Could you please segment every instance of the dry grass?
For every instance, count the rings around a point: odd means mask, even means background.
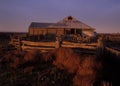
[[[69,73],[73,73],[76,74],[74,78],[73,79],[73,84],[76,86],[90,86],[90,84],[92,85],[97,79],[98,78],[101,76],[100,73],[101,69],[102,71],[102,66],[100,61],[97,60],[96,56],[92,55],[93,56],[88,56],[88,55],[83,57],[82,55],[79,55],[75,53],[72,49],[66,48],[58,48],[60,49],[56,49],[54,53],[50,54],[52,55],[51,57],[49,54],[47,58],[50,58],[48,59],[52,58],[53,55],[54,56],[57,58],[53,61],[53,65],[54,65],[58,68],[63,70],[67,70]]]
[[[27,61],[32,61],[38,58],[39,51],[35,50],[30,50],[32,51],[28,51],[24,56],[24,60]]]
[[[60,48],[56,50],[55,54],[56,60],[54,61],[53,62],[54,65],[61,69],[65,69],[66,70],[70,73],[75,73],[76,71],[79,67],[80,61],[79,56],[72,51],[72,49],[64,48]]]
[[[23,52],[25,51],[11,51],[6,54],[2,59],[0,59],[1,62],[6,62],[6,65],[8,65],[12,68],[16,70],[21,66],[25,66],[22,69],[24,73],[28,73],[35,69],[36,70],[44,65],[45,66],[47,65],[45,64],[53,65],[57,67],[58,69],[67,71],[68,74],[75,74],[72,81],[72,79],[71,80],[73,83],[74,86],[92,86],[95,81],[101,76],[100,74],[101,68],[102,70],[101,62],[97,60],[96,56],[92,55],[91,56],[87,55],[83,55],[75,53],[72,49],[68,48],[59,48],[49,52],[45,53],[41,53],[41,52],[35,50],[33,51]],[[27,62],[27,66],[26,64]],[[42,63],[43,65],[41,65]],[[12,71],[14,71],[13,69]]]
[[[101,77],[100,71],[101,73],[102,69],[102,65],[101,62],[98,62],[96,57],[92,56],[94,57],[84,57],[84,59],[80,64],[79,69],[78,69],[76,74],[73,80],[73,82],[75,86],[80,86],[78,85],[83,86],[92,86],[95,81]]]

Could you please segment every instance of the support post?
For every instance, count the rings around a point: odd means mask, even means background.
[[[103,55],[104,49],[103,40],[101,36],[99,39],[98,37],[98,53],[97,51],[98,55],[99,56]]]
[[[59,37],[56,37],[56,48],[59,48],[60,46],[60,42]]]
[[[61,36],[57,36],[56,39],[56,47],[54,48],[60,48],[62,43],[62,39]]]

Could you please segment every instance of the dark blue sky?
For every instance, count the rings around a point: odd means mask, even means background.
[[[65,17],[70,15],[87,24],[95,28],[97,32],[102,32],[109,33],[119,32],[120,34],[120,0],[0,0],[0,31],[2,31],[27,32],[28,30],[28,28],[31,22],[56,22],[63,19]]]

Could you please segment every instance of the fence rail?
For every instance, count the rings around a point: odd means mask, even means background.
[[[99,42],[95,43],[77,43],[65,41],[60,41],[58,38],[56,41],[52,42],[35,42],[23,40],[13,39],[12,38],[11,42],[15,47],[23,50],[40,49],[38,50],[50,50],[56,48],[62,47],[73,48],[82,49],[86,49],[94,51],[97,49],[99,49],[97,48],[101,45],[100,44]]]
[[[15,48],[20,49],[21,45],[21,43],[20,39],[14,39],[12,38],[10,42],[10,44],[14,45]]]
[[[35,46],[49,46],[47,47],[51,46],[55,47],[56,46],[56,42],[37,42],[25,41],[21,41],[22,45]]]
[[[74,48],[78,48],[91,49],[96,49],[98,44],[96,43],[74,43],[63,41],[63,44],[62,42],[61,47],[65,47]]]
[[[119,56],[120,55],[120,51],[107,47],[105,47],[105,49],[113,54],[116,54],[114,55]]]
[[[22,50],[29,50],[33,49],[44,50],[51,50],[57,47],[57,43],[55,42],[37,42],[25,41],[21,41],[22,45],[22,47],[21,45]]]
[[[35,50],[33,49],[42,50],[51,50],[55,48],[49,48],[45,47],[47,48],[43,47],[45,48],[40,47],[36,47],[26,46],[21,46],[22,50]]]

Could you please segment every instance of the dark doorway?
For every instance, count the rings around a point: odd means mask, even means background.
[[[82,34],[82,30],[80,29],[76,29],[76,34]]]
[[[75,29],[71,29],[70,33],[71,31],[71,34],[75,34]]]

